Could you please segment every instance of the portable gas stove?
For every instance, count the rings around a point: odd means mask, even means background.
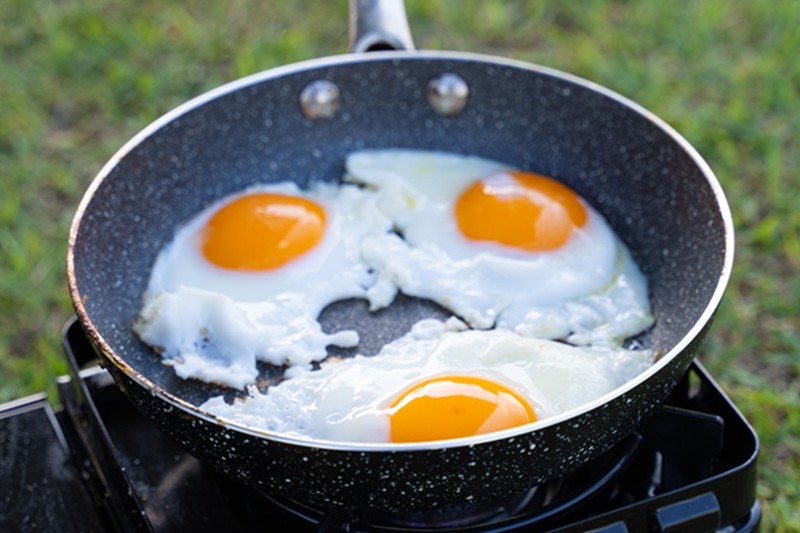
[[[100,368],[79,324],[73,319],[64,330],[64,349],[73,372],[57,382],[63,408],[53,412],[43,394],[0,405],[0,494],[0,531],[109,531],[132,532],[216,531],[371,532],[437,531],[483,532],[487,531],[628,532],[748,532],[758,530],[762,512],[755,495],[758,438],[745,419],[700,364],[695,362],[665,404],[636,431],[608,452],[566,477],[554,480],[509,498],[458,508],[415,513],[387,514],[365,510],[322,510],[255,491],[212,471],[150,425],[128,402],[106,371]]]

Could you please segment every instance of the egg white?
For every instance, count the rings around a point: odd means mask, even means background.
[[[455,320],[444,322],[429,319],[421,321],[406,335],[388,344],[375,356],[324,362],[319,370],[294,369],[290,378],[262,393],[252,386],[248,390],[248,397],[228,405],[220,396],[207,401],[202,408],[225,420],[289,437],[316,440],[356,443],[389,441],[389,406],[398,395],[412,384],[433,376],[460,375],[475,375],[504,384],[527,400],[541,420],[575,409],[613,390],[638,374],[652,363],[652,352],[645,350],[634,351],[617,348],[574,347],[560,342],[523,337],[507,330],[463,330],[465,325]]]
[[[629,253],[598,212],[585,203],[590,220],[558,251],[534,253],[463,238],[451,213],[460,192],[478,178],[510,167],[482,158],[408,150],[361,151],[348,157],[346,179],[361,184],[317,184],[305,192],[290,182],[255,187],[247,192],[276,192],[306,197],[323,205],[329,218],[324,237],[315,248],[279,269],[258,273],[227,270],[208,263],[200,252],[199,233],[216,210],[242,193],[225,198],[197,215],[178,231],[156,260],[135,331],[183,376],[244,389],[257,378],[256,361],[289,366],[285,383],[271,389],[268,397],[296,396],[304,402],[294,403],[287,398],[268,405],[269,415],[247,407],[273,401],[252,392],[250,401],[232,407],[213,399],[208,406],[227,416],[251,420],[259,427],[288,432],[323,439],[354,441],[377,438],[376,426],[386,417],[376,411],[373,396],[390,384],[403,388],[424,373],[461,368],[462,361],[434,354],[451,353],[436,343],[459,346],[472,370],[506,382],[511,378],[480,353],[484,344],[500,335],[509,343],[526,343],[526,352],[556,354],[567,362],[582,357],[570,367],[586,383],[563,397],[536,380],[510,384],[521,389],[541,416],[563,411],[584,398],[582,389],[593,397],[621,383],[616,377],[640,372],[641,352],[633,358],[632,370],[613,370],[632,358],[621,348],[623,341],[652,325],[646,282]],[[345,298],[367,297],[373,310],[390,305],[398,291],[438,302],[477,329],[499,328],[497,332],[460,332],[451,325],[433,329],[424,320],[411,334],[386,346],[379,357],[360,357],[338,364],[325,364],[321,372],[310,372],[310,363],[324,359],[328,345],[357,346],[358,334],[352,330],[324,333],[316,317],[327,304]],[[581,349],[534,339],[562,339],[592,348]],[[319,428],[339,418],[348,422],[309,434],[306,428]],[[339,372],[346,372],[341,385],[326,385],[328,373],[337,384]],[[568,373],[562,368],[554,372],[564,384]],[[546,360],[534,355],[535,364],[549,368]],[[322,406],[316,393],[331,399]]]
[[[141,313],[134,329],[144,342],[154,347],[181,377],[199,379],[241,388],[253,382],[257,375],[256,360],[275,364],[304,365],[323,359],[328,345],[353,346],[358,343],[358,333],[349,330],[327,334],[323,332],[317,318],[322,309],[331,302],[346,298],[363,297],[376,278],[358,254],[363,238],[385,234],[391,227],[391,221],[376,208],[370,192],[351,185],[318,184],[303,192],[294,183],[284,182],[255,187],[223,199],[203,211],[178,230],[172,240],[157,257],[145,295]],[[208,220],[219,208],[243,194],[255,192],[284,193],[308,198],[322,205],[327,213],[327,226],[321,242],[311,250],[280,268],[262,272],[247,272],[221,268],[207,261],[201,252],[199,235]]]
[[[362,244],[362,254],[366,262],[378,272],[379,278],[367,294],[374,309],[389,306],[398,290],[410,295],[433,300],[447,308],[476,328],[503,327],[527,336],[567,340],[577,344],[616,344],[647,329],[652,323],[646,281],[624,245],[596,210],[581,200],[589,215],[587,223],[573,233],[565,245],[553,251],[530,252],[494,243],[470,240],[460,233],[453,213],[455,203],[463,190],[480,178],[498,171],[511,170],[507,165],[482,158],[415,150],[388,149],[355,152],[346,159],[347,180],[365,185],[377,193],[377,204],[394,222],[399,233],[367,237]]]

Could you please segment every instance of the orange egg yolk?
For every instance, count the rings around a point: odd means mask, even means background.
[[[573,230],[584,225],[587,220],[587,211],[575,192],[560,182],[545,176],[533,173],[516,171],[496,173],[479,180],[462,192],[455,205],[455,218],[462,234],[471,240],[489,241],[529,251],[544,251],[557,249],[566,243]]]
[[[324,235],[326,216],[323,206],[307,199],[283,194],[257,193],[243,196],[225,205],[214,214],[207,223],[202,234],[202,250],[206,258],[215,265],[228,269],[258,271],[275,269],[297,258],[317,245]]]
[[[422,381],[400,395],[391,405],[390,418],[391,443],[420,442],[467,437],[497,431],[522,425],[536,420],[536,416],[531,406],[519,395],[505,386],[483,378],[468,376],[443,376]]]

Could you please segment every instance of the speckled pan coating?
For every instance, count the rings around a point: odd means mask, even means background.
[[[518,490],[578,467],[621,439],[662,402],[689,365],[722,297],[732,266],[733,232],[728,205],[712,172],[685,140],[644,109],[604,89],[563,73],[526,64],[471,54],[390,52],[327,58],[272,70],[233,83],[199,97],[158,120],[124,146],[101,171],[81,202],[70,235],[67,266],[69,287],[78,316],[114,377],[133,402],[162,429],[202,460],[261,489],[322,507],[369,505],[379,509],[404,510],[479,501]],[[254,183],[290,179],[304,185],[316,180],[339,180],[346,154],[359,148],[410,147],[479,155],[557,177],[577,190],[603,213],[628,246],[649,280],[657,325],[640,340],[665,352],[660,361],[640,378],[579,411],[546,421],[543,425],[436,445],[348,445],[287,440],[245,427],[227,426],[195,407],[220,390],[210,385],[178,379],[131,331],[154,258],[180,223],[221,196]],[[415,299],[406,299],[377,315],[366,316],[361,302],[339,303],[323,314],[326,327],[345,325],[360,329],[368,352],[406,331],[408,324],[428,314],[442,315],[438,307]],[[465,111],[455,118],[444,118],[431,110],[424,94],[429,80],[446,72],[456,73],[469,83],[470,99]],[[299,111],[298,96],[307,83],[319,79],[331,80],[341,89],[341,110],[330,120],[309,120]],[[267,384],[278,377],[276,371],[264,368],[261,374]]]

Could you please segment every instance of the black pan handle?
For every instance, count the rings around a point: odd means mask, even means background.
[[[393,50],[402,50],[413,51],[415,48],[409,27],[403,0],[350,0],[350,52],[363,52]]]

